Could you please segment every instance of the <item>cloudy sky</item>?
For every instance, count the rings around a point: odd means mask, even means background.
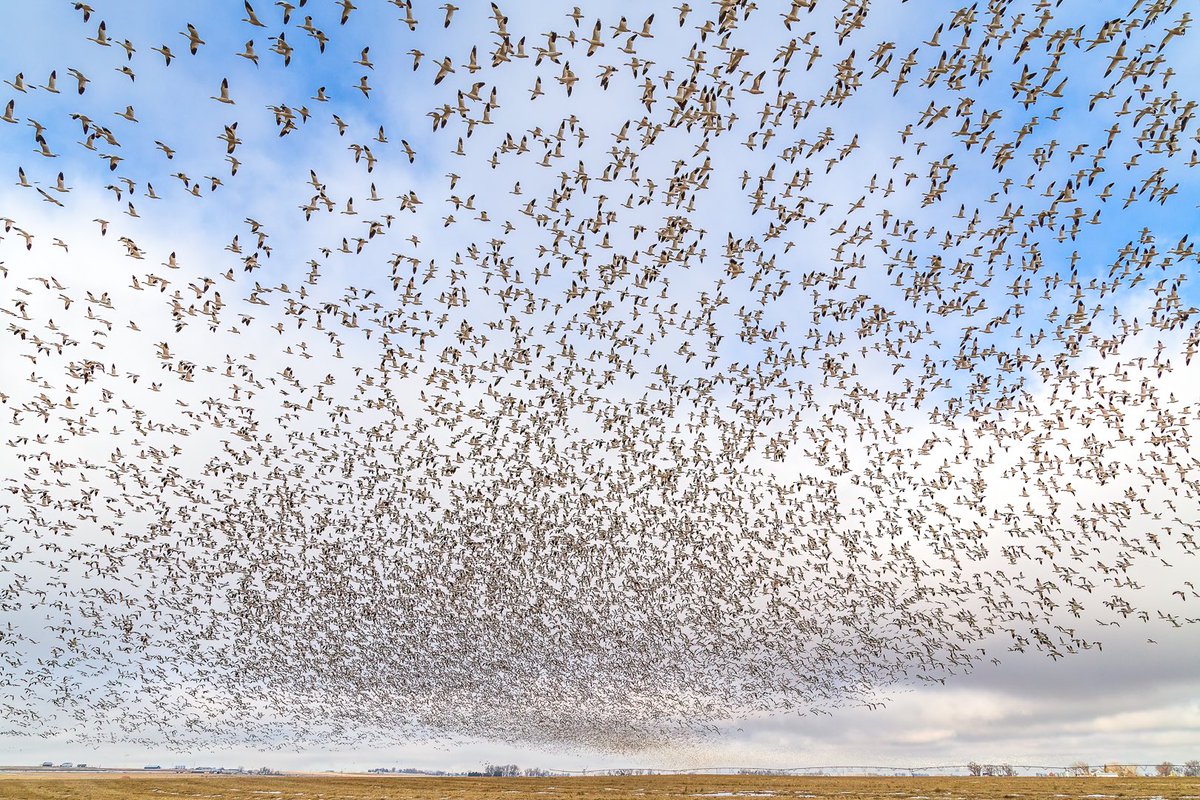
[[[1001,667],[990,664],[945,686],[918,690],[899,696],[883,710],[850,710],[831,717],[738,720],[735,728],[704,745],[622,756],[576,748],[545,750],[486,740],[436,748],[418,744],[340,750],[264,751],[251,748],[224,748],[197,752],[119,745],[74,744],[52,740],[7,737],[5,748],[11,762],[72,761],[134,766],[151,763],[238,766],[304,770],[363,770],[384,766],[467,771],[487,762],[577,770],[608,767],[691,768],[735,766],[796,767],[849,765],[912,767],[992,762],[1054,767],[1077,762],[1180,763],[1196,757],[1200,730],[1200,682],[1195,675],[1193,643],[1160,644],[1148,653],[1143,641],[1115,639],[1100,653],[1090,652],[1066,661],[1051,662],[1038,654],[1010,658]]]
[[[1195,289],[1184,279],[1199,190],[1190,88],[1200,79],[1200,51],[1186,46],[1189,16],[1169,3],[1010,2],[963,10],[956,3],[737,3],[737,29],[722,42],[718,4],[697,5],[683,24],[670,4],[466,4],[451,17],[435,3],[362,2],[342,23],[342,3],[269,4],[56,0],[7,8],[0,69],[12,117],[0,126],[4,399],[3,661],[6,759],[356,769],[390,765],[461,769],[492,761],[559,767],[881,764],[1152,762],[1200,757],[1200,641],[1195,632],[1195,460],[1188,447],[1194,409]],[[505,572],[473,572],[448,558],[411,614],[430,638],[470,657],[458,672],[395,644],[363,609],[390,602],[388,584],[363,585],[336,548],[304,563],[308,529],[322,542],[326,503],[385,555],[432,563],[439,536],[467,532],[481,501],[448,478],[411,503],[434,533],[400,541],[394,497],[412,498],[423,455],[382,480],[358,459],[378,439],[432,424],[424,444],[447,476],[485,447],[516,483],[478,479],[505,500],[525,569],[564,540],[616,541],[538,515],[520,482],[578,468],[541,496],[574,511],[607,489],[610,518],[663,522],[636,542],[660,550],[674,581],[619,609],[629,637],[554,580],[570,570],[546,567],[557,596],[495,601],[503,613],[536,601],[530,631],[553,616],[594,625],[603,644],[564,645],[566,671],[536,676],[557,701],[524,712],[508,735],[487,703],[484,672],[526,674],[541,641],[533,632],[471,645],[461,633]],[[612,253],[655,258],[645,239],[675,230],[684,250],[701,229],[692,257],[652,299],[687,316],[648,339],[552,424],[477,443],[488,422],[552,396],[537,374],[560,380],[553,352],[588,353],[592,329],[563,329],[556,302],[586,319],[627,317],[610,337],[634,336],[639,285],[604,272]],[[704,608],[748,622],[719,656],[836,702],[753,708],[754,679],[679,665],[632,685],[669,645],[637,644],[636,660],[588,676],[590,653],[648,640],[676,613],[691,637],[704,633],[701,611],[656,606],[713,586],[716,568],[685,584],[684,556],[721,564],[717,541],[740,555],[779,556],[779,571],[737,566],[761,583],[744,609]],[[735,718],[715,716],[716,735],[608,749],[597,685],[677,708],[712,708],[721,691],[677,676],[736,683]],[[449,739],[351,746],[345,730],[381,717],[334,719],[337,736],[302,731],[307,715],[352,708],[375,653],[397,658],[405,681],[372,687],[402,712]],[[527,316],[537,361],[461,389],[460,404],[481,414],[456,429],[435,425],[452,363],[498,364],[523,345],[503,286],[534,285]],[[247,707],[222,709],[221,669],[207,673],[203,651],[273,688],[257,724],[287,730],[267,747],[227,736]],[[858,589],[759,532],[782,524],[773,500],[805,496],[813,523],[787,521],[797,542],[829,530]],[[730,133],[709,137],[672,117],[699,51],[724,75],[717,107]],[[323,437],[342,477],[287,509],[277,489],[327,476],[287,470],[272,446]],[[742,498],[742,521],[723,527],[659,488],[621,497],[621,471]],[[790,586],[793,601],[835,649],[767,663],[807,634],[773,629],[768,611]],[[431,329],[405,345],[429,354],[401,370],[377,321],[391,302]],[[674,381],[721,398],[717,421],[687,392],[643,415],[647,428],[593,410],[666,394]],[[755,393],[792,416],[758,419],[743,453],[720,435]],[[323,666],[289,673],[254,661],[284,641]],[[196,725],[197,715],[220,719],[226,733],[155,745],[162,728]],[[744,476],[701,472],[703,442],[717,441]],[[303,621],[255,617],[266,601],[313,610]],[[964,90],[938,69],[979,49]],[[900,670],[909,637],[935,648],[914,673]],[[907,625],[906,586],[921,621],[940,620],[963,639]],[[709,379],[784,364],[760,386]],[[309,680],[349,663],[359,676],[318,691]],[[518,276],[475,255],[502,240]],[[878,334],[894,314],[917,321],[906,339]],[[529,56],[493,66],[493,50],[517,42]],[[788,92],[785,134],[765,126]],[[615,429],[644,439],[619,460]],[[97,626],[82,645],[69,626],[82,615]],[[1070,587],[1036,609],[1043,580]],[[569,210],[557,239],[538,218]],[[817,508],[832,492],[844,513],[830,521]],[[173,630],[146,609],[172,600]],[[556,260],[565,238],[590,264]],[[927,567],[919,586],[896,580],[910,565]],[[710,323],[707,352],[684,332]],[[1033,446],[1025,433],[1045,424],[1055,434]],[[1010,240],[987,229],[1031,222]],[[102,422],[70,421],[91,402]],[[842,595],[896,606],[839,606]],[[223,506],[225,529],[200,510]],[[342,614],[338,590],[361,604]],[[80,376],[98,367],[108,389]],[[204,554],[233,558],[209,571]],[[645,151],[633,169],[621,148]],[[189,54],[189,23],[204,42]]]

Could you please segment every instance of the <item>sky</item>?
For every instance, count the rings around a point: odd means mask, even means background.
[[[493,741],[473,741],[445,747],[406,745],[330,750],[311,749],[269,751],[241,746],[197,751],[9,737],[6,744],[7,762],[36,763],[46,760],[137,767],[147,764],[317,770],[364,771],[380,767],[468,771],[490,762],[569,770],[613,768],[664,768],[864,766],[912,767],[965,764],[971,761],[1053,767],[1077,763],[1182,763],[1195,757],[1200,715],[1193,652],[1186,643],[1156,647],[1156,658],[1145,658],[1141,641],[1106,645],[1105,653],[1088,653],[1067,661],[1051,662],[1039,655],[1014,658],[1000,667],[990,663],[947,686],[911,691],[880,710],[855,709],[829,717],[737,720],[737,729],[705,745],[617,756],[584,748],[533,748]]]
[[[266,765],[285,769],[472,768],[485,761],[563,768],[867,764],[1152,762],[1200,757],[1200,677],[1196,676],[1194,412],[1195,289],[1187,281],[1197,185],[1190,15],[1177,3],[895,2],[737,3],[737,28],[722,42],[718,5],[623,4],[466,4],[451,15],[433,3],[338,3],[274,4],[57,1],[8,9],[0,66],[14,121],[0,125],[3,406],[3,679],[7,760]],[[979,59],[958,85],[940,69],[958,38]],[[729,129],[708,134],[671,113],[706,103]],[[702,49],[719,92],[681,94]],[[503,41],[530,55],[492,64]],[[594,23],[605,46],[586,56]],[[189,54],[188,24],[204,42]]]

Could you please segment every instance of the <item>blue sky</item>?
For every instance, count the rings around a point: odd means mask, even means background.
[[[0,127],[3,292],[5,373],[24,378],[2,389],[11,417],[4,459],[10,624],[6,702],[34,716],[10,728],[7,750],[33,760],[244,761],[293,736],[298,753],[261,758],[286,766],[469,765],[484,758],[549,764],[792,763],[980,758],[1185,759],[1200,727],[1196,680],[1181,666],[1197,645],[1186,581],[1196,519],[1188,435],[1195,409],[1186,352],[1196,338],[1188,248],[1196,204],[1195,52],[1186,45],[1184,10],[1081,2],[1004,4],[988,36],[989,9],[946,3],[875,3],[861,28],[843,28],[857,5],[823,3],[788,24],[764,2],[728,38],[696,30],[714,10],[625,3],[557,4],[503,8],[508,32],[532,56],[492,67],[496,22],[487,3],[446,11],[416,2],[414,31],[394,3],[365,2],[340,24],[341,5],[317,0],[290,11],[260,2],[254,27],[240,4],[112,2],[96,2],[87,22],[71,2],[9,8],[0,67],[16,120]],[[740,58],[713,104],[730,128],[710,135],[670,119],[695,44],[712,64]],[[262,742],[231,742],[217,654],[267,686],[257,712],[279,727]],[[718,707],[726,684],[737,697],[718,737],[682,744],[639,732],[660,706]],[[632,680],[681,640],[710,641],[721,659],[761,671],[698,670],[684,686]],[[455,595],[417,594],[380,613],[473,662],[396,641],[364,608],[400,597],[393,558]],[[477,667],[537,682],[512,691],[532,707],[507,734]],[[331,744],[392,713],[409,720],[410,744],[367,750]],[[58,646],[53,628],[79,615],[99,619],[94,646],[70,645],[71,666],[37,668]],[[122,651],[120,610],[88,610],[79,597],[108,597],[128,591],[149,639]],[[955,89],[936,67],[960,38],[992,73]],[[322,684],[336,666],[378,675],[384,700],[353,716],[356,682]],[[250,660],[281,641],[323,665],[299,677]],[[872,610],[865,623],[838,603],[897,597],[945,629],[909,625],[905,605]],[[909,639],[927,643],[926,683],[891,669]],[[790,681],[814,696],[840,685],[832,717],[778,689]],[[172,750],[153,737],[207,720],[215,732]],[[566,563],[613,591],[647,594],[615,606],[572,577]],[[103,424],[75,423],[43,397],[103,410]],[[806,623],[843,652],[841,664],[803,648]],[[91,727],[140,744],[71,745]],[[299,709],[331,709],[328,732],[307,730]],[[548,607],[577,625],[581,642],[563,644]],[[477,622],[503,632],[477,648],[461,632]],[[734,615],[728,642],[706,627],[705,613]],[[668,233],[693,255],[657,265]],[[268,621],[247,598],[306,614]],[[654,14],[653,38],[612,33]],[[99,551],[118,565],[109,576],[82,566]],[[485,553],[511,569],[470,566],[462,552]],[[684,183],[674,206],[664,192],[689,171],[708,184]],[[723,584],[709,565],[752,563]],[[146,610],[147,597],[166,604],[173,629]],[[77,699],[56,707],[50,673]],[[754,708],[755,673],[775,688]],[[561,56],[536,62],[554,30]],[[363,606],[348,612],[331,588],[342,587]],[[158,575],[162,551],[188,565]],[[345,641],[388,657],[338,654]],[[1062,31],[1063,53],[1053,73],[1052,31]],[[584,55],[597,19],[605,47]],[[1045,580],[1057,581],[1057,608],[1043,602]],[[90,359],[108,378],[79,383]],[[565,693],[536,709],[534,688]],[[291,63],[269,48],[282,30]],[[1027,105],[1017,85],[1046,85]],[[606,647],[628,659],[590,663]],[[188,54],[189,22],[205,42]],[[1145,74],[1117,78],[1136,57]],[[611,726],[629,737],[614,755]],[[809,657],[830,673],[803,675]],[[911,51],[907,84],[893,83]],[[857,86],[837,103],[838,79]],[[91,80],[80,95],[69,68]],[[205,551],[228,559],[205,571]],[[443,57],[456,69],[434,83]]]

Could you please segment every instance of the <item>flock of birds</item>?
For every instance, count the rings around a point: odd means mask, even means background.
[[[1189,448],[1199,398],[1188,375],[1200,335],[1189,275],[1200,255],[1188,237],[1197,191],[1196,59],[1185,56],[1193,15],[1175,0],[1133,0],[1112,19],[1086,0],[738,0],[639,6],[639,15],[553,3],[311,0],[205,4],[205,19],[178,20],[174,3],[132,16],[119,2],[59,0],[36,32],[4,30],[0,279],[3,447],[0,493],[0,699],[7,734],[192,743],[487,738],[624,751],[719,732],[729,719],[877,706],[903,687],[947,680],[1009,650],[1039,650],[1055,658],[1101,645],[1101,625],[1195,635],[1198,461]],[[26,34],[56,63],[15,64]]]

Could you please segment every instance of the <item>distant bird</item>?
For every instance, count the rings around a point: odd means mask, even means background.
[[[237,54],[237,55],[250,61],[257,67],[259,64],[259,57],[254,50],[254,40],[248,40],[243,51]]]
[[[235,102],[230,98],[229,93],[228,79],[226,78],[221,81],[219,96],[212,96],[209,98],[219,102],[231,105]]]
[[[198,49],[201,45],[205,44],[204,40],[200,37],[197,30],[193,24],[187,23],[186,28],[186,32],[180,32],[181,35],[188,39],[189,50],[192,55],[196,55]]]
[[[260,21],[253,8],[248,0],[244,0],[244,7],[246,15],[241,21],[245,22],[256,27],[266,27],[266,25]]]

